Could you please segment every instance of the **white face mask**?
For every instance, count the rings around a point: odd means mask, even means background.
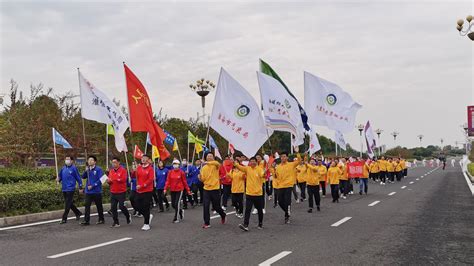
[[[184,161],[182,163],[183,166],[186,166],[188,164],[186,163],[188,162]]]
[[[66,159],[65,162],[66,165],[69,166],[71,165],[71,160],[70,159]]]
[[[180,168],[179,167],[179,165],[177,164],[173,164],[173,168],[176,169]]]

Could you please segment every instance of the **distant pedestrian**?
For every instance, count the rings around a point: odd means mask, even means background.
[[[117,203],[122,213],[126,218],[127,224],[131,224],[131,218],[127,208],[124,203],[126,198],[127,184],[128,174],[126,169],[120,165],[120,159],[115,156],[112,160],[112,168],[109,172],[107,181],[110,186],[111,201],[111,210],[113,218],[113,223],[111,227],[120,227],[118,216]]]
[[[76,188],[76,184],[77,182],[80,191],[82,191],[82,180],[77,168],[74,164],[74,158],[71,156],[65,156],[65,164],[59,172],[57,177],[56,182],[62,184],[62,191],[65,203],[64,212],[60,224],[63,224],[67,222],[67,218],[70,210],[72,210],[76,216],[76,220],[79,220],[82,214],[79,210],[74,203],[74,195]]]
[[[154,186],[154,170],[150,163],[149,156],[144,154],[141,160],[141,164],[136,168],[132,174],[132,178],[135,179],[137,184],[136,187],[137,194],[136,195],[136,201],[139,212],[143,215],[144,219],[144,224],[141,230],[146,231],[150,230],[150,224],[154,216],[150,212],[150,208]]]
[[[104,219],[102,199],[102,183],[100,179],[104,174],[103,170],[98,166],[96,166],[97,158],[94,156],[89,156],[87,160],[88,166],[85,172],[83,173],[82,178],[86,179],[85,196],[85,212],[84,221],[80,224],[86,226],[90,224],[90,209],[93,201],[96,205],[99,218],[97,224],[104,224]]]
[[[167,198],[165,193],[164,192],[164,187],[167,180],[168,173],[169,169],[165,167],[163,161],[159,161],[158,164],[157,168],[155,170],[155,176],[156,190],[155,192],[157,196],[157,203],[160,210],[159,212],[164,212],[164,204],[166,207],[166,209],[168,212],[170,205]]]
[[[338,202],[339,202],[339,190],[340,176],[343,174],[341,169],[337,166],[335,161],[332,161],[329,168],[327,173],[328,179],[331,189],[332,201],[333,203]]]

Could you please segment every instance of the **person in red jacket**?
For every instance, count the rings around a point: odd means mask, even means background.
[[[168,171],[167,179],[164,188],[164,194],[169,189],[171,192],[171,204],[175,211],[173,223],[177,223],[184,218],[184,211],[182,208],[180,203],[183,196],[184,190],[186,190],[187,195],[191,195],[190,189],[187,183],[186,176],[185,172],[179,168],[180,164],[180,161],[175,159],[173,162],[173,169]],[[179,220],[178,217],[178,212],[179,214]]]
[[[219,169],[220,182],[222,186],[222,209],[225,211],[227,207],[228,199],[230,198],[231,192],[232,183],[232,179],[227,176],[227,173],[231,172],[233,168],[233,163],[230,159],[230,156],[226,156],[222,164]]]
[[[124,204],[126,196],[128,174],[126,169],[120,165],[120,159],[115,156],[112,160],[112,168],[109,172],[107,182],[110,186],[111,201],[111,210],[113,218],[113,223],[111,227],[115,228],[120,226],[118,216],[117,207],[117,203],[120,209],[125,216],[128,224],[130,224],[131,220],[130,214]]]
[[[136,198],[136,202],[138,210],[144,217],[144,224],[141,229],[145,231],[150,230],[150,223],[153,217],[150,213],[150,208],[152,196],[154,188],[154,169],[150,164],[149,155],[144,155],[141,159],[141,164],[136,168],[132,174],[132,178],[137,180],[136,191],[137,193]]]

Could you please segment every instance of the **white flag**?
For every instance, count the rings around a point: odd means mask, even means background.
[[[335,141],[338,146],[344,150],[346,150],[346,142],[343,135],[340,131],[335,131]]]
[[[241,151],[246,157],[253,157],[268,138],[268,134],[264,122],[262,114],[258,105],[250,94],[234,79],[221,67],[219,79],[217,86],[213,109],[210,119],[210,126],[237,149]]]
[[[98,89],[86,79],[85,79],[79,71],[79,83],[81,98],[81,113],[83,118],[106,124],[110,124],[113,126],[115,134],[114,133],[116,149],[120,152],[127,151],[127,148],[124,136],[125,132],[129,126],[129,122],[126,117],[122,112],[103,92]]]
[[[311,155],[317,152],[317,151],[321,150],[321,147],[315,131],[314,131],[312,127],[309,132],[310,136],[309,150],[309,154]]]
[[[308,117],[308,123],[316,125],[326,126],[330,129],[336,130],[345,133],[352,131],[354,128],[355,119],[357,112],[362,106],[355,102],[349,94],[344,91],[337,85],[333,83],[306,72],[304,72],[305,100],[305,107]]]
[[[369,121],[367,121],[364,131],[366,141],[367,149],[367,153],[370,158],[373,158],[374,156],[374,151],[377,145],[376,142],[374,134]]]
[[[279,81],[268,75],[258,72],[257,73],[263,109],[266,126],[272,130],[282,131],[291,133],[293,136],[292,141],[294,146],[300,145],[304,143],[304,129],[302,120],[297,101],[292,97]]]

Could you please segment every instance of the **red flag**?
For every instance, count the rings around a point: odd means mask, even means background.
[[[134,152],[133,154],[134,158],[141,160],[142,156],[143,158],[144,153],[139,149],[138,145],[135,145]]]
[[[229,150],[232,155],[235,153],[235,149],[233,145],[229,143]]]
[[[124,63],[125,75],[126,79],[128,100],[130,123],[130,128],[132,132],[148,132],[152,144],[158,148],[162,160],[166,160],[170,155],[164,146],[163,141],[166,137],[166,135],[160,126],[156,122],[153,117],[153,113],[149,97],[145,88],[141,82],[128,67]]]

